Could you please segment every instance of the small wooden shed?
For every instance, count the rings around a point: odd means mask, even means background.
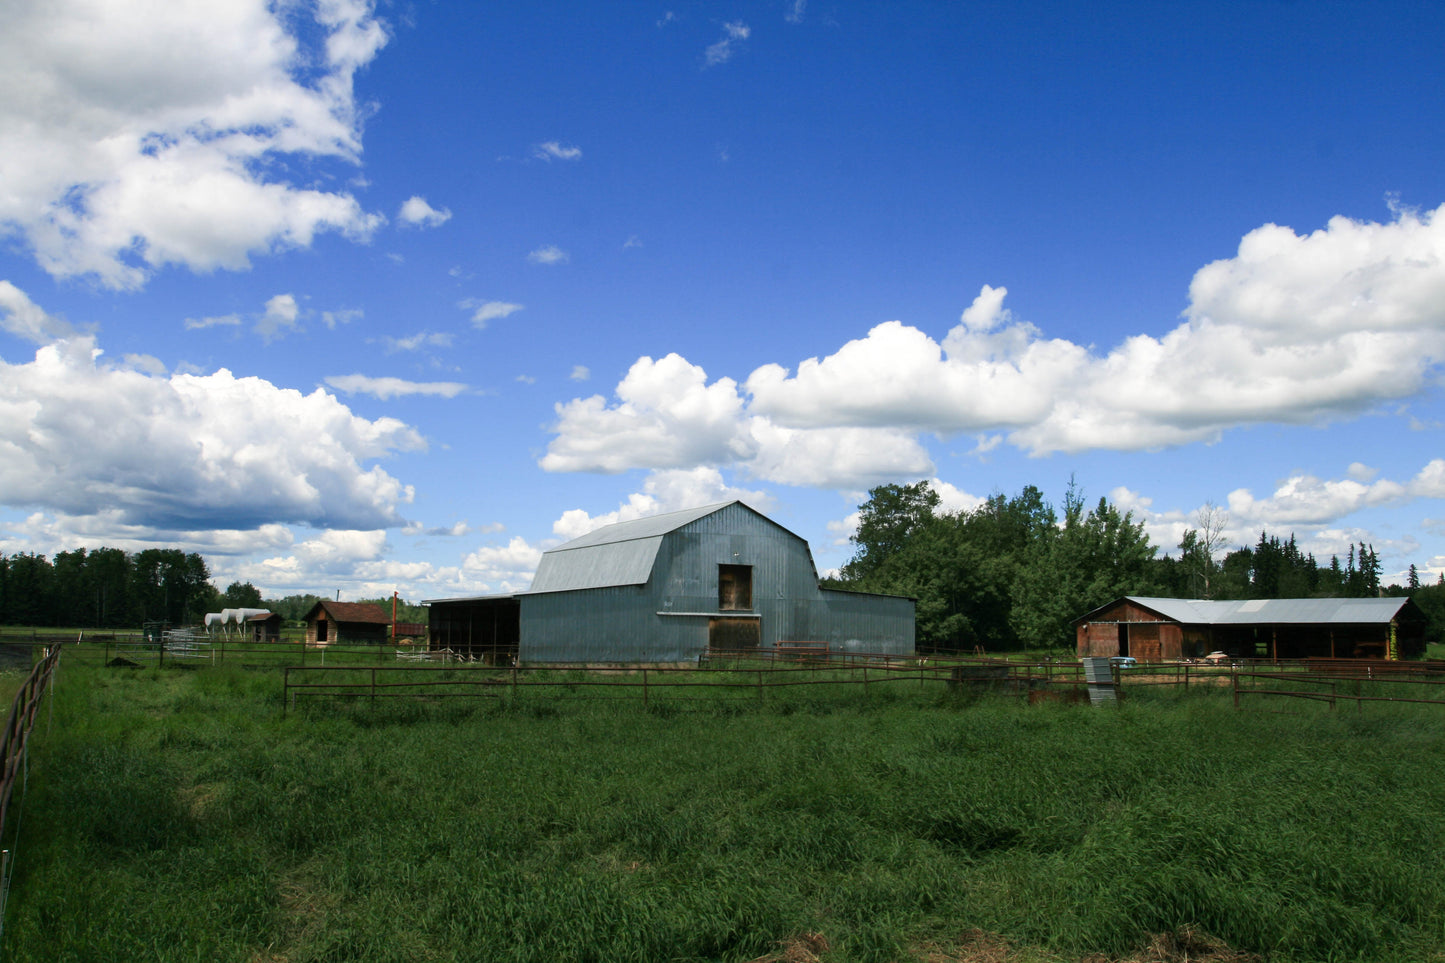
[[[391,616],[382,606],[375,603],[351,603],[322,600],[316,603],[304,618],[306,625],[306,644],[316,646],[324,646],[334,644],[384,644],[390,639]]]
[[[1175,661],[1221,651],[1238,658],[1283,659],[1324,658],[1417,658],[1424,654],[1426,615],[1408,597],[1238,600],[1220,601],[1125,596],[1094,610],[1075,620],[1078,656],[1132,656],[1143,662]]]
[[[280,642],[280,635],[283,619],[278,613],[264,612],[245,617],[245,632],[254,642]]]

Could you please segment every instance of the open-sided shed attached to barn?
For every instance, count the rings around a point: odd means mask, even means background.
[[[1078,656],[1132,656],[1141,661],[1171,661],[1223,651],[1234,657],[1270,659],[1333,658],[1413,658],[1424,655],[1426,616],[1409,598],[1266,599],[1218,601],[1129,596],[1118,599],[1075,620]]]
[[[431,646],[479,656],[516,657],[525,662],[594,662],[693,663],[709,648],[773,648],[781,641],[827,642],[830,650],[885,654],[912,654],[914,647],[914,603],[911,599],[822,589],[806,541],[738,501],[610,525],[544,553],[530,589],[510,595],[429,601]]]

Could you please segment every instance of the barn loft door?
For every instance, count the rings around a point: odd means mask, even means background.
[[[715,617],[709,619],[709,648],[721,650],[750,649],[758,648],[760,644],[760,620],[756,618],[737,618]]]
[[[744,565],[725,565],[719,565],[718,580],[719,610],[725,611],[736,610],[747,611],[752,609],[752,567]]]

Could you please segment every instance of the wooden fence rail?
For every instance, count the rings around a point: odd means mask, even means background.
[[[0,772],[0,846],[4,843],[12,823],[18,827],[19,804],[12,810],[11,805],[15,783],[21,780],[23,801],[23,782],[28,772],[28,755],[29,741],[41,704],[54,676],[61,649],[58,644],[45,648],[43,658],[36,663],[16,694],[3,735],[0,739],[0,757],[3,761],[3,768]],[[3,937],[5,910],[14,867],[13,844],[0,849],[0,937]]]

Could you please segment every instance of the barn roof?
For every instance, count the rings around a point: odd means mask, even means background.
[[[1415,608],[1409,597],[1293,599],[1205,600],[1127,596],[1092,611],[1076,621],[1084,622],[1126,600],[1153,611],[1169,620],[1185,624],[1205,625],[1294,624],[1340,625],[1345,624],[1389,624],[1406,607]]]
[[[383,624],[390,625],[392,616],[377,603],[359,603],[319,600],[305,616],[304,621],[311,621],[317,616],[318,610],[325,610],[329,619],[336,622]]]
[[[703,518],[734,505],[753,511],[741,502],[734,501],[656,515],[605,526],[550,550],[543,555],[528,594],[627,585],[645,585],[650,575],[664,536]]]

